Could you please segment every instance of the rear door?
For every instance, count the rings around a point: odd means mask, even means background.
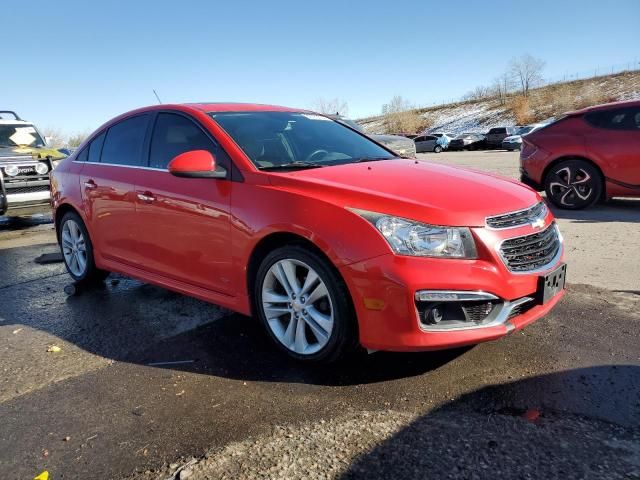
[[[585,143],[587,154],[592,153],[601,163],[601,167],[607,177],[614,180],[631,186],[640,187],[640,107],[629,107],[625,108],[603,110],[585,114],[584,120],[592,127],[585,137]]]
[[[139,177],[135,186],[137,221],[140,227],[138,237],[140,248],[141,262],[148,271],[185,283],[223,294],[233,294],[230,287],[231,269],[230,214],[230,198],[232,183],[230,179],[196,178],[176,177],[168,172],[167,167],[172,158],[182,153],[193,150],[208,150],[215,156],[217,164],[230,171],[230,160],[208,132],[198,123],[189,117],[178,112],[159,112],[155,120],[148,153],[148,164],[144,176]]]
[[[140,261],[137,252],[134,179],[142,165],[142,153],[149,122],[149,114],[142,114],[127,118],[113,125],[99,135],[89,144],[85,162],[80,175],[80,184],[83,197],[83,205],[89,224],[90,233],[97,255],[107,259],[135,265]]]

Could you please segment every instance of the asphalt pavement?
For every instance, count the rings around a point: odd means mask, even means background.
[[[111,276],[104,285],[68,296],[63,288],[71,282],[60,263],[35,263],[39,255],[57,252],[53,230],[46,218],[0,223],[0,479],[30,479],[45,469],[55,478],[419,478],[640,478],[640,296],[634,287],[639,266],[638,244],[626,255],[636,274],[614,291],[585,278],[570,262],[569,294],[549,316],[500,341],[452,351],[410,354],[361,354],[334,366],[302,366],[288,360],[272,347],[256,321],[205,303],[119,276]],[[608,268],[605,279],[622,275]],[[597,225],[605,234],[610,225],[604,222]],[[639,225],[630,221],[627,232]]]

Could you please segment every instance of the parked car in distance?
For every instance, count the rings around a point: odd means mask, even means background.
[[[433,135],[422,135],[413,139],[415,143],[416,153],[431,152],[440,153],[445,149],[447,144],[443,145],[443,139]]]
[[[361,125],[354,121],[338,115],[328,115],[328,117],[338,121],[368,136],[374,140],[386,146],[401,156],[409,158],[415,157],[416,151],[415,143],[411,137],[403,135],[377,134],[369,134],[365,132]]]
[[[33,123],[23,120],[14,111],[0,111],[0,215],[17,216],[50,211],[51,200],[49,182],[49,173],[65,155],[58,150],[48,148],[44,138]]]
[[[496,127],[492,128],[487,132],[486,137],[486,148],[500,148],[504,139],[509,136],[516,134],[517,128],[513,126],[507,127]]]
[[[429,134],[437,137],[440,139],[440,143],[443,147],[445,149],[447,148],[450,142],[454,137],[455,139],[455,135],[449,133],[437,132],[435,133],[429,133]]]
[[[497,339],[520,329],[549,312],[564,294],[563,242],[553,216],[537,193],[517,182],[469,170],[403,158],[342,123],[309,111],[254,104],[163,104],[127,112],[100,127],[52,173],[54,222],[66,268],[75,282],[96,282],[114,271],[257,317],[276,346],[297,360],[333,361],[359,345],[370,350],[415,351],[457,347]]]
[[[600,200],[620,196],[640,196],[640,100],[599,105],[568,113],[561,119],[523,137],[523,147],[520,154],[521,180],[537,190],[545,190],[548,199],[560,208],[579,209],[591,206]]]
[[[502,142],[502,148],[509,151],[520,150],[522,145],[522,136],[526,135],[530,133],[543,127],[545,124],[541,123],[518,127],[516,134],[506,137]]]
[[[481,149],[486,147],[486,143],[485,136],[481,134],[477,133],[463,133],[451,140],[447,148],[454,151],[459,150],[476,150]]]

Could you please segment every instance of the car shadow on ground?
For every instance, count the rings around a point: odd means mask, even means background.
[[[637,478],[638,468],[638,441],[640,437],[640,367],[631,365],[604,365],[537,376],[509,383],[488,386],[464,395],[416,419],[383,442],[353,461],[342,478],[454,478]]]
[[[578,223],[626,222],[640,223],[640,198],[616,198],[583,210],[570,210],[557,208],[552,206],[552,211],[555,217],[562,219],[566,219]]]
[[[10,217],[0,216],[0,232],[7,231],[24,230],[39,225],[47,224],[52,222],[52,214],[48,213],[18,217]]]

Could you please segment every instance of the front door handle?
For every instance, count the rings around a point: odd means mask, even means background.
[[[137,196],[139,200],[149,203],[155,201],[155,197],[149,192],[146,192],[142,193],[138,193]]]
[[[97,188],[97,184],[92,180],[89,180],[84,182],[84,185],[86,189],[93,189]]]

